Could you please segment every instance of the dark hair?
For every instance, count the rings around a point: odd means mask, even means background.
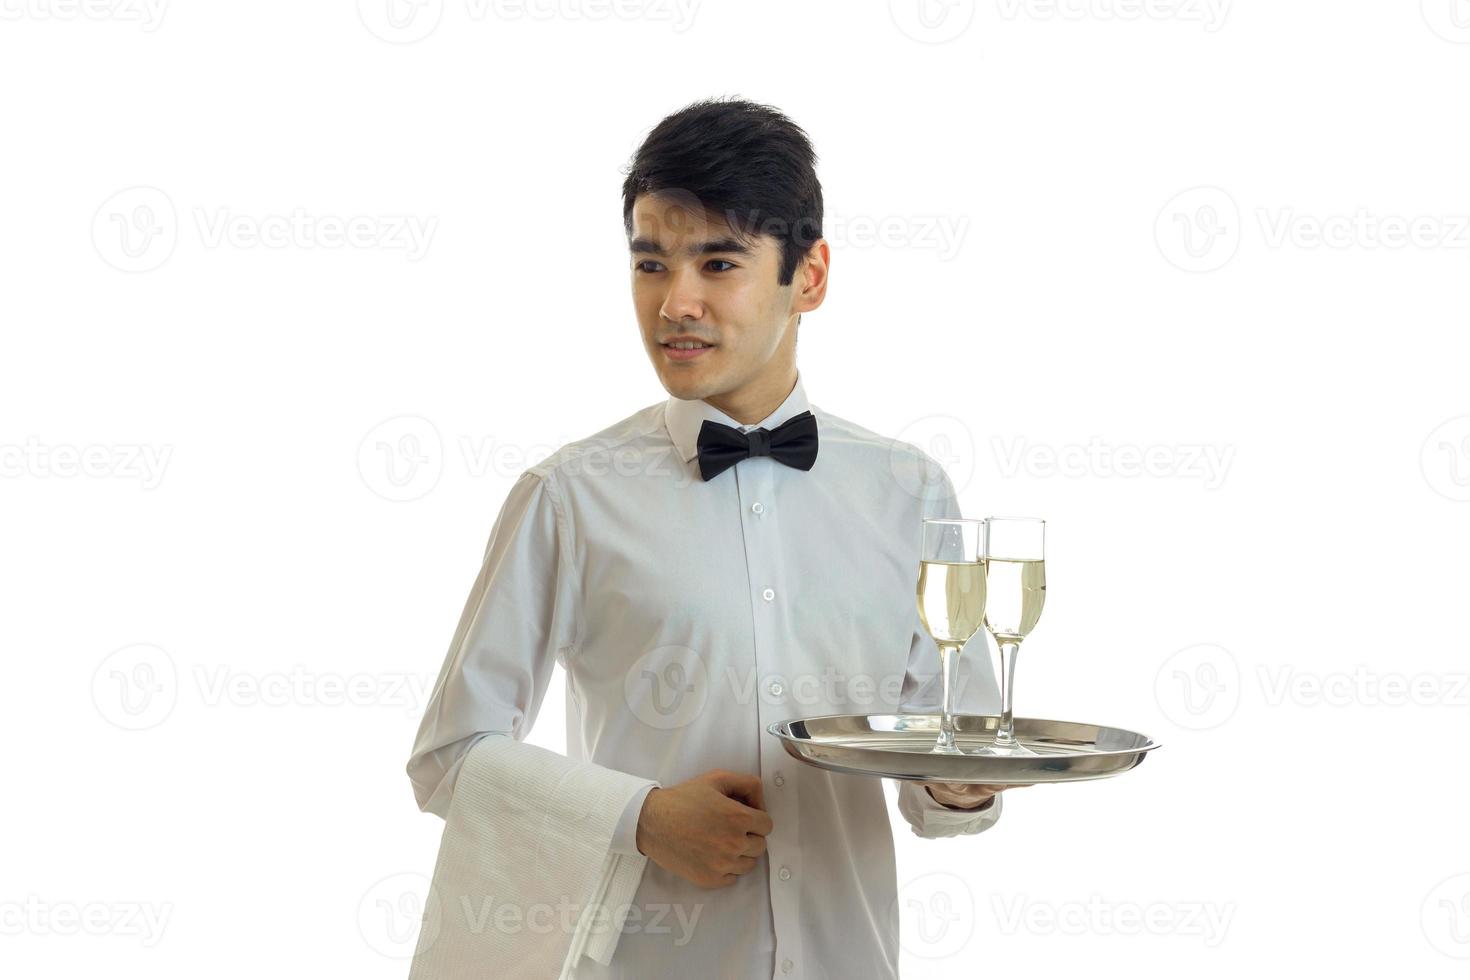
[[[805,132],[777,109],[741,99],[706,99],[691,104],[659,121],[636,151],[623,184],[623,215],[626,235],[632,236],[632,212],[637,195],[665,192],[689,197],[708,213],[720,216],[739,236],[768,235],[780,241],[781,255],[778,285],[790,285],[799,261],[822,235],[823,204],[821,187],[815,172],[816,155]]]

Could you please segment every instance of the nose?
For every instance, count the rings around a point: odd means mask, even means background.
[[[685,271],[675,271],[669,277],[668,291],[660,310],[661,315],[670,322],[678,323],[686,319],[700,320],[703,316],[703,303],[697,274]]]

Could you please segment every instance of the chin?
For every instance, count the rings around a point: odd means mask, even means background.
[[[718,391],[718,386],[708,377],[692,378],[688,373],[675,370],[662,372],[660,379],[667,392],[674,397],[686,400],[695,400],[704,398]]]
[[[686,377],[671,377],[666,375],[661,379],[667,392],[674,397],[686,400],[695,400],[706,397],[708,385],[694,382]]]

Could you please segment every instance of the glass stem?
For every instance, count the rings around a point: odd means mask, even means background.
[[[942,680],[941,728],[937,746],[942,751],[957,750],[954,734],[953,699],[955,684],[955,673],[959,658],[960,648],[949,643],[943,643],[939,645]]]
[[[1013,704],[1014,678],[1018,651],[1020,645],[1019,641],[1005,641],[998,644],[1000,648],[1001,692],[1001,710],[1000,721],[995,738],[995,744],[999,746],[1013,746],[1017,745],[1013,732]]]

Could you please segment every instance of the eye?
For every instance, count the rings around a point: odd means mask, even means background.
[[[643,260],[635,263],[634,272],[652,272],[657,270],[643,268],[646,266],[658,266],[659,263],[649,260]]]
[[[721,265],[728,266],[732,269],[736,267],[734,264],[725,260],[711,260],[710,265]],[[712,271],[718,272],[727,270],[717,269]]]

